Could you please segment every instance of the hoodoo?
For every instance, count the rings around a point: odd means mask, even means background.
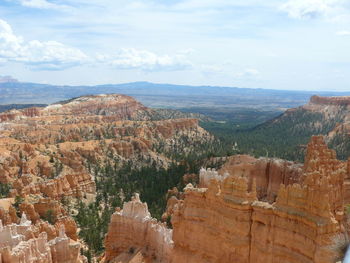
[[[274,262],[316,263],[328,263],[334,261],[335,255],[331,247],[335,239],[345,235],[344,194],[344,179],[348,173],[347,162],[338,161],[333,150],[328,149],[321,136],[314,136],[308,146],[306,160],[303,167],[289,163],[278,165],[294,176],[294,180],[282,181],[274,202],[262,201],[257,192],[257,181],[260,176],[270,176],[275,173],[275,169],[268,170],[268,174],[260,173],[258,177],[254,167],[257,161],[253,158],[232,157],[237,161],[230,160],[224,169],[225,173],[221,174],[211,170],[201,170],[200,183],[205,188],[196,188],[189,184],[185,189],[185,197],[176,204],[172,218],[173,232],[151,219],[146,206],[139,201],[138,197],[124,205],[123,211],[117,211],[112,217],[106,240],[106,260],[120,257],[129,251],[138,253],[152,262],[163,262],[206,263],[219,262],[265,263]],[[243,173],[236,172],[243,166],[252,168]],[[263,191],[270,191],[274,192],[274,187],[268,187]],[[156,239],[152,231],[158,228]]]
[[[46,232],[42,232],[27,219],[25,214],[23,214],[19,224],[12,224],[3,226],[0,219],[0,262],[5,263],[58,263],[62,262],[67,263],[80,263],[84,262],[84,257],[81,257],[80,252],[80,243],[72,240],[66,236],[64,227],[62,224],[60,227],[58,236],[54,239],[48,240],[48,235]]]

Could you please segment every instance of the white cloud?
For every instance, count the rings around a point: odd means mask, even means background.
[[[201,71],[205,74],[227,74],[226,70],[228,69],[223,65],[213,64],[209,64],[207,65],[202,65],[201,67]]]
[[[99,61],[108,61],[110,65],[116,68],[121,69],[140,69],[146,71],[171,71],[182,70],[186,69],[191,68],[191,64],[187,58],[183,53],[179,53],[172,56],[168,55],[158,55],[152,52],[144,50],[139,50],[132,48],[125,48],[118,51],[116,55],[111,57],[107,56],[99,56]]]
[[[336,35],[341,36],[350,36],[350,31],[344,30],[336,32]]]
[[[55,41],[42,42],[37,40],[33,40],[28,42],[24,41],[22,37],[15,35],[10,25],[5,21],[0,19],[0,60],[14,62],[21,62],[34,69],[58,70],[76,66],[85,62],[88,61],[88,57],[83,52],[78,49],[70,47]]]
[[[19,3],[24,6],[26,7],[42,9],[57,9],[62,10],[67,8],[67,6],[63,5],[59,5],[48,1],[46,0],[19,0]]]
[[[149,51],[130,48],[121,49],[113,55],[98,55],[94,57],[89,57],[80,50],[76,48],[67,46],[57,41],[42,41],[36,40],[26,41],[21,37],[16,35],[9,24],[5,21],[0,19],[0,62],[16,62],[24,64],[35,70],[61,70],[84,64],[102,63],[117,69],[139,69],[145,71],[174,71],[188,69],[192,67],[191,63],[186,57],[193,51],[190,49],[180,51],[174,55],[159,55]]]
[[[250,68],[238,69],[231,64],[233,63],[228,62],[227,63],[221,64],[215,64],[203,65],[201,66],[201,70],[204,75],[221,75],[228,76],[235,79],[252,79],[257,78],[261,75],[260,71],[254,68]]]
[[[288,0],[287,2],[280,6],[280,9],[288,13],[291,18],[302,19],[308,19],[312,18],[323,17],[331,19],[337,18],[338,16],[342,16],[345,10],[345,0]]]
[[[239,1],[229,0],[188,0],[184,1],[179,1],[172,6],[176,9],[181,10],[186,10],[207,9],[220,9],[230,7],[239,7],[260,6],[268,6],[273,5],[275,1],[273,0],[266,1],[252,0]],[[271,4],[268,2],[272,2]]]
[[[234,74],[237,76],[235,77],[242,78],[248,78],[257,77],[261,74],[260,71],[254,68],[248,68],[244,69],[244,71]]]

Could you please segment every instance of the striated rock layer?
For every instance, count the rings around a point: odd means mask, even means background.
[[[309,144],[305,163],[303,167],[297,166],[293,168],[291,163],[282,163],[278,160],[272,161],[250,159],[248,167],[238,160],[248,156],[233,157],[223,170],[224,175],[211,170],[201,172],[200,183],[204,188],[195,188],[189,184],[185,189],[185,198],[175,204],[172,219],[173,230],[172,235],[163,227],[155,240],[149,233],[149,214],[145,205],[136,200],[126,205],[131,212],[116,212],[112,217],[106,241],[106,260],[110,260],[133,248],[143,249],[145,256],[149,250],[153,256],[149,262],[216,263],[272,263],[277,262],[300,263],[332,263],[335,256],[331,248],[335,238],[345,234],[344,195],[344,180],[348,172],[347,162],[338,161],[335,157],[335,152],[328,149],[322,137],[314,136]],[[275,192],[274,187],[268,187],[265,170],[259,173],[252,173],[252,167],[261,167],[260,162],[283,167],[282,171],[295,171],[288,175],[296,175],[298,183],[280,178],[281,185],[278,190],[275,202],[261,201],[257,189],[259,177],[264,177],[259,184],[267,186],[264,191],[269,195],[269,191]],[[287,174],[279,172],[271,174]]]

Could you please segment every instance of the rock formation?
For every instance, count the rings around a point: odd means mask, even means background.
[[[204,130],[198,126],[198,119],[174,119],[153,121],[158,115],[154,111],[145,107],[129,96],[111,95],[88,96],[77,98],[70,101],[41,108],[34,108],[10,111],[0,114],[0,183],[13,183],[14,189],[11,196],[20,195],[37,194],[41,193],[52,198],[58,199],[65,195],[77,197],[95,192],[95,186],[90,174],[86,169],[87,163],[103,163],[109,160],[119,160],[121,164],[131,161],[134,166],[142,166],[141,160],[148,160],[148,163],[155,163],[160,167],[166,167],[171,161],[167,156],[174,152],[186,153],[202,143],[214,139]]]
[[[278,160],[256,159],[245,156],[232,157],[222,171],[201,170],[200,185],[206,187],[196,188],[189,184],[185,189],[184,200],[177,201],[172,217],[173,233],[163,227],[158,233],[161,237],[155,239],[148,235],[149,217],[146,204],[142,204],[137,198],[124,206],[125,212],[116,212],[112,217],[106,241],[106,262],[134,248],[156,255],[150,262],[221,263],[237,262],[248,263],[290,262],[295,263],[326,263],[333,262],[334,256],[331,246],[336,236],[345,235],[344,192],[345,194],[344,179],[348,172],[347,162],[338,161],[335,157],[335,152],[328,149],[322,137],[314,136],[309,144],[305,163],[303,167],[291,163]],[[266,197],[258,193],[258,185],[262,186],[268,197],[276,191],[274,184],[281,183],[274,202],[261,201]],[[267,164],[275,168],[266,173]]]
[[[17,247],[10,247],[2,254],[4,258],[9,258],[14,262],[75,262],[80,249],[77,224],[68,212],[75,213],[77,204],[81,200],[87,203],[94,201],[96,194],[95,171],[111,163],[116,164],[120,168],[127,164],[133,168],[137,168],[154,165],[160,168],[166,168],[171,164],[174,153],[185,154],[201,148],[201,144],[213,140],[212,136],[199,126],[197,119],[177,118],[163,119],[160,112],[147,108],[129,96],[113,94],[85,96],[43,107],[36,107],[7,111],[0,114],[0,183],[9,185],[11,189],[6,200],[0,200],[0,218],[6,227],[19,223],[18,215],[24,212],[33,223],[31,227],[35,236],[21,240],[26,243],[19,253]],[[142,220],[149,221],[144,239],[149,241],[149,250],[140,254],[147,258],[155,255],[160,236],[159,231],[168,231],[165,226],[154,222],[148,214]],[[130,220],[124,224],[131,224],[134,215],[129,213],[127,205],[123,210]],[[32,255],[27,250],[37,250],[38,243],[41,248]],[[43,255],[35,261],[34,259],[38,253]],[[65,229],[64,235],[60,232],[62,227]],[[164,251],[164,257],[168,257],[168,252]],[[2,263],[10,261],[2,259]],[[66,204],[62,206],[64,199]]]
[[[311,262],[323,263],[332,261],[333,256],[329,248],[332,243],[332,238],[344,231],[343,225],[344,221],[344,179],[346,172],[346,165],[335,159],[335,153],[327,148],[322,137],[313,137],[308,147],[307,159],[303,168],[303,181],[298,184],[281,185],[277,195],[276,203],[271,204],[258,200],[255,196],[255,182],[249,192],[248,178],[243,174],[228,175],[224,180],[212,179],[208,189],[200,189],[190,188],[185,192],[186,197],[173,217],[173,238],[175,246],[175,262]],[[210,240],[212,243],[203,243],[202,240]],[[216,246],[211,244],[221,244]]]
[[[143,106],[131,97],[113,94],[109,95],[86,96],[41,108],[39,107],[5,112],[0,114],[0,182],[13,184],[9,197],[35,195],[60,201],[64,196],[79,198],[95,194],[95,183],[88,169],[88,164],[104,163],[118,160],[119,165],[131,162],[133,166],[140,167],[144,165],[154,163],[158,166],[166,168],[171,161],[166,155],[175,152],[188,152],[198,145],[213,138],[199,126],[197,119],[174,119],[153,121],[154,117],[158,116],[156,112]]]
[[[228,175],[235,175],[245,177],[248,179],[249,188],[251,188],[253,181],[256,180],[257,191],[259,200],[266,200],[271,203],[274,202],[280,186],[282,184],[287,185],[297,183],[302,180],[302,165],[297,163],[274,158],[259,158],[257,159],[248,155],[236,155],[228,158],[225,163],[219,171],[208,169],[201,169],[200,174],[200,187],[208,187],[211,179],[215,179],[222,182]]]
[[[0,218],[6,226],[19,223],[18,214],[25,212],[33,223],[32,227],[38,240],[24,240],[34,245],[49,240],[52,262],[74,262],[70,258],[75,258],[75,253],[79,253],[80,246],[71,246],[71,240],[78,241],[78,228],[74,220],[61,204],[62,200],[68,200],[69,205],[77,205],[79,199],[87,203],[94,200],[96,193],[95,176],[94,171],[111,163],[118,165],[116,169],[126,164],[136,168],[154,165],[161,168],[167,168],[172,162],[172,153],[184,154],[191,152],[203,143],[213,140],[212,136],[199,126],[197,119],[162,119],[160,113],[144,106],[129,96],[113,94],[103,95],[85,96],[43,107],[35,107],[8,111],[0,114],[0,183],[11,186],[8,201],[0,200]],[[157,238],[156,232],[163,226],[157,225],[151,220],[149,224],[150,237]],[[66,238],[59,235],[61,226],[64,226]],[[75,213],[74,207],[70,212]],[[156,244],[155,240],[149,244]]]
[[[109,227],[108,234],[106,235],[105,242],[106,251],[105,256],[105,263],[117,257],[122,257],[124,252],[132,254],[136,252],[141,252],[143,258],[150,261],[167,262],[170,260],[171,252],[173,247],[172,236],[172,230],[166,228],[165,224],[157,222],[157,220],[152,218],[148,211],[147,204],[140,201],[138,194],[136,194],[132,201],[125,203],[121,211],[117,211],[112,215]]]
[[[81,263],[85,261],[83,257],[80,256],[80,243],[70,240],[65,234],[64,226],[61,226],[58,237],[57,237],[48,242],[48,237],[46,232],[38,232],[36,228],[31,223],[31,221],[27,220],[24,213],[19,224],[11,224],[3,227],[1,220],[0,223],[0,262],[5,263]]]

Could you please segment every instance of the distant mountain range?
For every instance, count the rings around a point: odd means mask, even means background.
[[[182,85],[160,84],[145,82],[137,82],[121,84],[111,84],[92,86],[64,86],[11,81],[5,82],[0,83],[0,104],[48,104],[84,95],[107,93],[118,93],[132,96],[148,107],[159,108],[173,108],[177,109],[186,108],[190,108],[225,107],[230,108],[234,107],[263,108],[267,110],[285,109],[305,104],[316,92],[308,91],[293,91],[229,87],[209,86],[192,86]],[[350,92],[317,92],[317,95],[326,96],[333,96],[350,95]]]

